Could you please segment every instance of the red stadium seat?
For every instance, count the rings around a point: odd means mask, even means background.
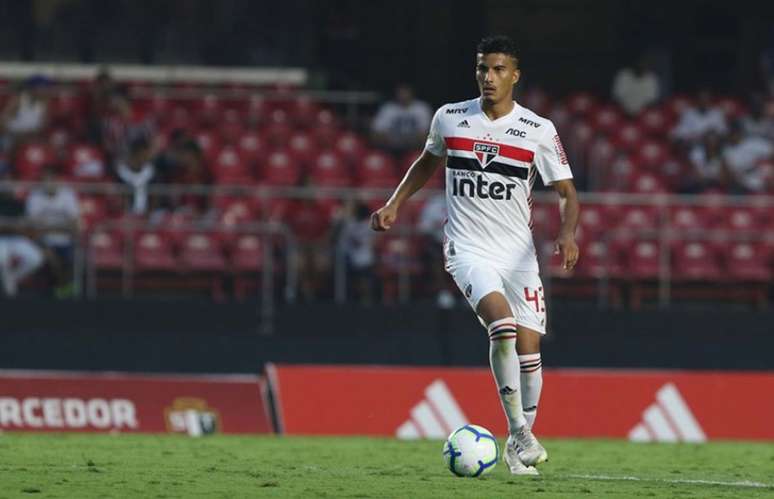
[[[299,162],[306,166],[310,165],[318,153],[317,144],[309,134],[305,132],[300,131],[292,134],[288,140],[288,149]]]
[[[87,144],[76,144],[70,149],[66,163],[66,170],[68,175],[72,178],[78,181],[100,181],[105,180],[106,176],[105,159],[101,151],[95,147]]]
[[[242,108],[246,110],[244,119],[250,127],[263,125],[266,120],[267,122],[268,106],[264,97],[258,94],[252,94]]]
[[[585,92],[578,92],[568,97],[565,102],[570,113],[577,116],[584,116],[590,114],[596,106],[596,98],[590,94]]]
[[[731,206],[726,209],[724,214],[723,227],[732,231],[743,231],[747,232],[754,231],[759,231],[764,229],[764,225],[760,219],[758,214],[753,208],[740,206]]]
[[[46,138],[48,144],[54,149],[58,151],[64,151],[68,149],[72,140],[73,134],[73,130],[62,127],[55,127],[47,129]]]
[[[613,143],[604,135],[600,135],[592,141],[588,149],[588,164],[593,166],[592,172],[598,172],[602,175],[607,176],[612,164],[616,157],[616,149]],[[599,183],[604,182],[600,178]]]
[[[585,277],[597,279],[602,277],[617,278],[622,276],[624,272],[617,255],[612,247],[604,241],[597,239],[591,239],[581,245],[580,251],[581,257],[575,270],[574,275],[581,277]]]
[[[620,127],[623,121],[623,117],[620,111],[617,107],[610,105],[606,105],[596,108],[593,112],[590,123],[596,132],[611,133]]]
[[[114,270],[121,269],[124,264],[124,256],[123,239],[119,232],[98,231],[91,234],[89,238],[89,249],[90,253],[89,260],[97,269],[105,269]]]
[[[242,158],[246,161],[254,164],[260,160],[265,153],[265,145],[259,133],[251,130],[242,133],[237,142],[237,147]]]
[[[235,242],[232,247],[230,258],[231,267],[234,273],[234,293],[236,298],[240,300],[245,299],[249,290],[261,287],[256,276],[263,271],[264,259],[264,242],[260,236],[251,234],[239,237]]]
[[[543,116],[547,115],[550,111],[551,103],[550,97],[541,89],[538,87],[529,87],[523,94],[521,100],[527,108],[532,110],[537,114]]]
[[[663,108],[665,110],[671,115],[672,119],[678,118],[684,111],[693,106],[693,100],[686,96],[677,94],[671,97],[664,103]]]
[[[626,267],[628,276],[633,279],[637,280],[642,279],[654,279],[658,277],[660,266],[660,255],[658,243],[654,241],[633,241],[628,245],[618,246],[627,263]]]
[[[48,111],[51,123],[57,126],[62,126],[72,129],[80,126],[85,114],[85,108],[82,94],[70,88],[62,87],[54,92],[49,102]]]
[[[645,230],[654,229],[659,226],[659,217],[658,208],[648,205],[646,206],[623,206],[619,209],[622,213],[617,228],[638,232]]]
[[[15,162],[15,170],[20,180],[30,181],[39,179],[42,172],[43,167],[54,162],[55,158],[54,152],[47,144],[35,143],[29,143],[21,146],[16,153]]]
[[[199,126],[209,127],[210,126],[218,126],[220,125],[223,112],[223,105],[221,100],[217,95],[209,93],[203,96],[195,103],[195,108]]]
[[[644,194],[658,194],[667,192],[666,183],[662,177],[653,173],[643,172],[638,174],[635,174],[631,180],[631,191],[634,192]]]
[[[771,260],[771,254],[769,249],[765,243],[739,242],[735,242],[723,248],[723,253],[725,264],[725,271],[728,277],[734,280],[749,282],[769,283],[772,277]]]
[[[408,276],[409,281],[422,273],[420,255],[416,240],[408,237],[386,235],[377,239],[377,269],[382,285],[383,298],[387,303],[392,302],[399,297],[401,274]]]
[[[192,233],[185,236],[182,241],[179,259],[185,269],[189,271],[198,272],[223,272],[226,268],[226,264],[221,245],[219,240],[213,235],[209,233]]]
[[[290,107],[291,119],[295,126],[302,129],[309,128],[313,123],[311,118],[315,116],[320,110],[319,104],[313,99],[307,95],[301,94],[303,95],[297,95],[292,99]]]
[[[87,230],[108,218],[108,212],[106,203],[104,199],[96,196],[79,196],[80,219]]]
[[[317,156],[313,162],[309,171],[312,181],[314,185],[337,187],[342,187],[351,185],[351,177],[349,169],[345,163],[339,155],[332,151],[324,151]]]
[[[367,146],[360,136],[354,132],[350,131],[345,131],[337,136],[334,144],[334,148],[349,164],[353,166],[361,161],[363,157],[367,152]]]
[[[579,224],[590,238],[594,238],[613,225],[609,211],[606,206],[598,204],[584,204],[580,214]]]
[[[241,157],[237,148],[229,146],[226,146],[214,157],[211,163],[211,170],[216,183],[227,184],[243,184],[252,182],[252,178],[248,167]]]
[[[721,272],[716,253],[711,244],[701,241],[690,241],[686,242],[678,242],[674,245],[672,257],[672,271],[673,279],[678,280],[699,280],[703,281],[708,280],[717,281],[721,276]]]
[[[555,236],[560,224],[560,216],[556,205],[540,203],[536,203],[532,206],[531,215],[531,224],[533,232],[544,238],[553,239]]]
[[[323,147],[334,142],[339,133],[340,125],[334,113],[327,109],[321,109],[314,115],[314,128],[312,131],[316,141]]]
[[[670,227],[678,232],[678,234],[684,234],[688,231],[703,231],[709,229],[712,223],[707,217],[707,212],[700,207],[692,206],[675,206],[670,209]]]
[[[385,153],[378,151],[371,151],[363,157],[362,162],[356,166],[356,170],[355,175],[359,185],[366,187],[391,187],[395,185],[397,181],[395,167],[393,159]]]
[[[622,123],[613,133],[613,143],[618,148],[630,152],[638,149],[644,138],[644,133],[642,128],[638,124],[630,122]]]
[[[651,140],[646,140],[641,142],[635,153],[637,163],[643,167],[656,171],[658,171],[662,168],[664,163],[669,159],[670,155],[669,149],[663,141]]]
[[[177,261],[174,255],[172,246],[170,242],[162,233],[154,232],[142,232],[137,237],[135,241],[135,267],[138,272],[152,272],[150,271],[173,272],[177,270]]]
[[[673,126],[673,121],[669,113],[663,109],[658,107],[650,107],[641,111],[637,118],[637,122],[639,126],[644,133],[652,137],[666,137]]]
[[[568,143],[568,150],[571,156],[571,162],[576,163],[585,164],[586,155],[588,148],[595,136],[593,127],[584,121],[578,121],[571,126]]]
[[[221,146],[220,142],[220,138],[215,130],[205,129],[199,129],[194,135],[194,137],[201,149],[204,156],[208,161],[212,161],[216,158],[220,151]]]
[[[289,152],[280,150],[276,150],[269,154],[262,168],[262,181],[270,185],[281,186],[279,185],[290,186],[297,185],[301,177],[301,171],[298,164]]]

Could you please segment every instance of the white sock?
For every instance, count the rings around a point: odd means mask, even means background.
[[[518,355],[520,366],[520,376],[521,396],[524,416],[530,428],[534,426],[539,401],[542,387],[542,362],[540,353]]]
[[[509,432],[514,435],[516,431],[527,423],[522,410],[522,404],[520,388],[519,362],[515,347],[516,343],[516,322],[512,316],[489,323],[488,329],[490,344],[490,364],[497,386],[502,405],[508,420]]]

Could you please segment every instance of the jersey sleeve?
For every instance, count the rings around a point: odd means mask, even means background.
[[[444,156],[446,153],[446,144],[443,136],[441,132],[441,113],[443,108],[439,108],[433,117],[430,126],[430,128],[425,146],[425,150],[436,156]]]
[[[568,159],[555,126],[549,121],[545,131],[539,142],[535,157],[535,164],[542,179],[544,184],[548,185],[556,181],[573,178]]]

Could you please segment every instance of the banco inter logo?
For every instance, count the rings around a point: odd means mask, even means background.
[[[480,174],[468,174],[460,176],[456,175],[452,177],[452,195],[456,196],[482,199],[503,200],[511,200],[516,184],[508,183],[504,183],[497,181],[488,181]]]
[[[499,153],[500,149],[499,145],[494,144],[480,143],[476,142],[473,149],[475,154],[478,159],[481,166],[485,168],[488,165],[496,158]]]

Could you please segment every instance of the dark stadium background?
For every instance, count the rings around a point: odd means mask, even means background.
[[[559,271],[550,256],[541,254],[550,316],[543,357],[546,367],[657,368],[773,370],[774,177],[758,193],[727,185],[705,190],[685,183],[693,168],[687,149],[669,138],[682,110],[708,88],[730,122],[745,119],[774,100],[774,5],[766,2],[684,1],[662,2],[554,0],[502,1],[165,1],[0,1],[0,105],[4,105],[28,78],[44,73],[51,122],[18,147],[37,147],[29,160],[9,147],[0,158],[0,190],[21,199],[37,186],[43,166],[52,165],[78,191],[86,219],[74,236],[76,255],[72,285],[46,266],[21,283],[17,296],[0,298],[0,368],[12,369],[162,373],[262,373],[266,362],[296,363],[485,366],[488,346],[477,323],[456,289],[447,281],[454,304],[434,284],[432,243],[415,229],[421,203],[401,213],[408,220],[397,235],[376,240],[373,300],[366,304],[341,290],[347,273],[336,264],[334,218],[310,222],[294,212],[304,199],[323,200],[326,217],[334,216],[344,200],[361,198],[371,210],[379,205],[405,171],[409,155],[392,156],[370,143],[369,121],[397,84],[409,84],[431,107],[476,96],[472,65],[475,44],[484,34],[503,33],[512,36],[521,48],[523,77],[517,95],[554,117],[574,166],[583,207],[594,206],[601,218],[584,221],[581,259],[592,263],[569,276]],[[166,209],[162,214],[127,217],[128,199],[111,174],[122,148],[104,149],[104,130],[92,135],[85,106],[99,68],[109,70],[133,120],[162,154],[175,127],[195,141],[217,141],[204,155],[205,170],[191,180],[166,180],[153,193]],[[615,133],[625,122],[644,126],[639,115],[626,119],[610,97],[614,75],[646,53],[661,81],[662,95],[652,107],[665,121],[636,140],[652,142],[663,163],[637,162],[640,143],[620,145]],[[291,159],[301,172],[291,178],[268,179],[267,160],[300,131],[315,144]],[[314,174],[316,156],[336,147],[345,132],[365,148],[363,153],[337,153],[344,176],[331,180],[332,191],[319,191],[328,179]],[[254,157],[237,157],[239,175],[219,177],[218,154],[250,132],[266,145]],[[550,191],[538,194],[538,241],[549,241],[557,203]],[[86,147],[103,166],[104,178],[77,179],[73,147]],[[133,252],[140,233],[158,236],[164,254],[144,269]],[[306,271],[294,269],[289,254],[299,249],[306,265],[323,259],[312,293],[302,292]],[[236,265],[237,240],[257,229],[260,251],[248,253],[243,267]],[[379,157],[380,180],[370,184],[359,168],[367,153]],[[732,245],[750,244],[749,273],[737,272]],[[626,215],[638,206],[651,206],[652,221],[626,227]],[[639,268],[633,256],[640,242],[653,244],[658,254]],[[126,65],[158,70],[151,79],[119,77]],[[227,81],[235,68],[259,72],[266,81]],[[289,70],[272,79],[266,68],[301,69],[303,83],[288,83]],[[683,206],[694,212],[688,226],[674,229],[674,213]],[[18,231],[34,229],[22,216],[3,219]],[[697,240],[706,255],[694,262],[685,246]],[[200,68],[189,81],[173,70],[180,65]],[[610,183],[620,159],[631,160],[624,176]],[[593,256],[585,252],[594,241],[604,241],[606,254]],[[738,227],[728,214],[738,208],[750,219]],[[186,201],[197,207],[193,216],[176,212]],[[755,167],[774,171],[771,154]],[[248,199],[247,214],[228,211]],[[100,237],[115,237],[104,256]],[[205,234],[205,240],[188,241],[191,234]],[[109,136],[125,148],[128,138]],[[606,111],[613,125],[594,114]]]

